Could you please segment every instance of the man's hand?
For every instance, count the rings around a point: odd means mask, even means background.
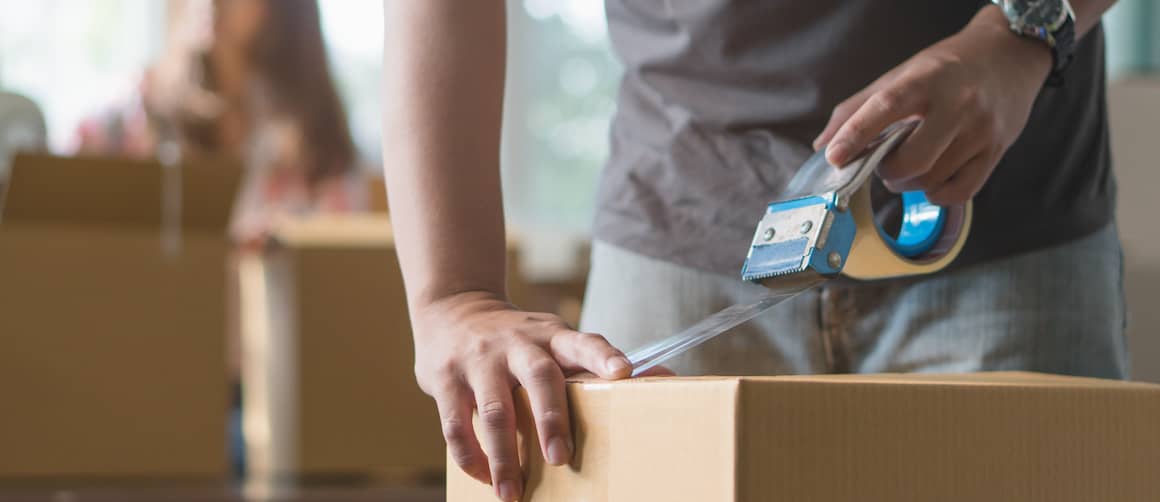
[[[416,377],[422,389],[435,398],[451,457],[469,475],[493,485],[497,496],[508,502],[520,498],[524,488],[517,443],[512,389],[521,384],[528,393],[543,455],[551,464],[569,463],[573,449],[564,384],[565,373],[585,370],[607,379],[628,377],[631,371],[629,361],[603,338],[570,330],[557,316],[522,312],[505,301],[506,245],[499,162],[506,50],[506,9],[504,0],[389,0],[384,3],[385,25],[384,61],[393,70],[384,75],[383,165],[397,252],[405,283],[416,348]],[[477,409],[482,431],[477,439],[471,420]]]
[[[816,150],[828,144],[827,158],[832,165],[842,166],[856,158],[877,135],[894,122],[911,117],[922,118],[922,123],[903,144],[886,159],[879,173],[887,187],[895,192],[923,190],[931,202],[942,205],[963,203],[977,194],[1003,155],[1019,136],[1027,121],[1034,101],[1050,70],[1052,59],[1050,50],[1040,42],[1022,38],[1009,31],[1006,19],[998,7],[988,5],[962,31],[917,54],[835,108],[827,127],[814,143]]]
[[[513,389],[522,385],[527,391],[544,457],[550,464],[561,465],[569,462],[574,451],[564,385],[565,374],[587,371],[606,379],[625,378],[631,373],[631,365],[624,355],[601,336],[572,330],[557,315],[522,312],[495,295],[470,291],[434,302],[420,312],[420,318],[415,320],[417,349],[416,372],[421,389],[435,398],[451,457],[467,473],[478,480],[493,483],[501,500],[512,501],[521,496],[523,483],[517,446]],[[472,424],[473,410],[478,410],[483,435],[477,439]]]

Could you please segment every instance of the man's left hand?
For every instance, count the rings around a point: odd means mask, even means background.
[[[834,166],[843,166],[857,157],[877,135],[890,125],[902,119],[920,118],[922,123],[903,144],[887,158],[878,172],[887,187],[895,192],[923,190],[931,202],[940,205],[959,204],[971,199],[982,187],[1007,149],[1015,142],[1026,124],[1033,104],[1050,70],[1052,58],[1050,49],[1041,42],[1022,38],[1009,31],[1006,19],[998,7],[987,6],[962,31],[920,52],[835,108],[827,126],[814,143],[816,150],[828,144],[827,158]]]

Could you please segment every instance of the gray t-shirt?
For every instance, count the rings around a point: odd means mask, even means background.
[[[764,208],[811,153],[810,142],[824,128],[832,108],[914,54],[961,29],[987,2],[972,0],[761,0],[606,0],[610,34],[625,69],[611,135],[611,155],[600,181],[595,238],[661,260],[732,276],[738,275],[756,224]],[[1065,242],[1100,229],[1112,220],[1115,195],[1106,119],[1103,33],[1097,26],[1080,41],[1064,87],[1042,89],[1023,134],[1009,150],[975,201],[975,219],[967,246],[952,268]]]

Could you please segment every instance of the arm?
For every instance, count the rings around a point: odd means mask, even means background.
[[[875,136],[893,122],[912,116],[921,116],[924,122],[890,157],[880,173],[886,186],[895,191],[922,190],[935,204],[948,205],[969,201],[982,187],[1006,151],[1022,133],[1035,100],[1051,68],[1052,54],[1043,43],[1019,37],[1008,30],[1008,21],[997,6],[988,4],[958,33],[919,53],[835,108],[828,125],[814,143],[816,149],[827,145],[827,159],[834,165],[843,165],[853,159]],[[1115,0],[1072,0],[1078,39],[1091,30]]]
[[[564,373],[585,370],[606,378],[622,378],[631,371],[627,359],[600,336],[573,331],[555,315],[519,312],[505,296],[505,243],[499,167],[505,44],[505,9],[503,0],[387,0],[386,5],[385,75],[384,166],[399,258],[405,281],[416,346],[416,373],[421,388],[435,398],[452,458],[470,475],[494,485],[500,499],[516,500],[523,488],[516,444],[512,390],[517,384],[527,388],[545,459],[554,464],[568,463],[573,449],[564,390]],[[478,439],[472,429],[472,409],[478,410],[484,432]]]

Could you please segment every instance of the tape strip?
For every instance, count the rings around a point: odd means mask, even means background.
[[[174,142],[165,140],[158,148],[158,158],[162,166],[161,207],[161,248],[164,256],[170,260],[175,260],[180,257],[183,246],[183,178],[180,147]]]

